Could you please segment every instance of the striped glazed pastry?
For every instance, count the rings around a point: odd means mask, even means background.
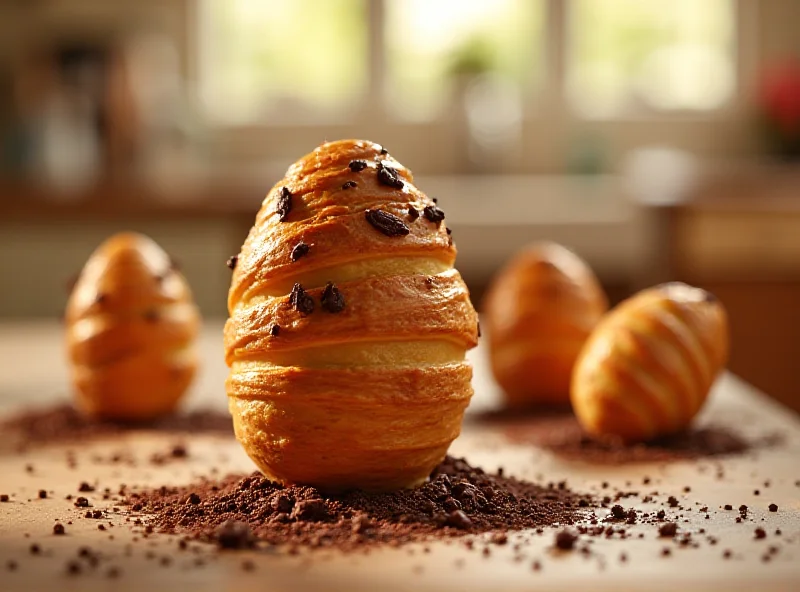
[[[585,341],[608,308],[607,298],[593,272],[577,255],[556,243],[536,243],[520,251],[498,274],[487,293],[485,311],[491,366],[496,379],[503,389],[507,407],[522,407],[546,404],[569,404],[572,368]]]
[[[185,279],[173,266],[168,255],[150,238],[136,233],[121,233],[110,238],[95,251],[85,265],[69,299],[66,312],[67,346],[79,408],[89,416],[119,420],[146,420],[171,412],[189,385],[196,371],[197,359],[194,343],[199,327],[199,315]]]
[[[237,438],[266,477],[280,482],[314,485],[331,491],[352,488],[382,490],[411,487],[424,482],[459,433],[463,413],[471,397],[471,371],[464,354],[477,342],[477,318],[464,283],[453,265],[456,253],[440,208],[413,185],[412,174],[374,142],[346,140],[324,144],[295,163],[267,195],[238,257],[228,262],[234,269],[228,304],[230,317],[225,326],[225,356],[230,369],[227,390]]]
[[[643,441],[678,431],[686,427],[701,408],[716,377],[726,363],[728,350],[728,328],[726,310],[714,296],[703,290],[680,283],[670,283],[643,291],[619,305],[602,320],[585,345],[576,364],[572,378],[571,399],[575,413],[586,431],[595,436],[616,436],[627,442]]]

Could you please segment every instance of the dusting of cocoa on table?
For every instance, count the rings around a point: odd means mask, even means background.
[[[687,431],[660,438],[647,443],[628,445],[614,439],[601,440],[591,437],[584,432],[570,410],[546,409],[525,414],[502,411],[485,413],[466,417],[465,421],[490,424],[501,429],[510,441],[521,444],[531,444],[565,458],[593,464],[620,464],[681,461],[721,456],[742,454],[755,449],[777,445],[782,440],[777,436],[767,436],[754,440],[747,440],[730,429],[717,426],[691,428]]]
[[[449,457],[432,474],[430,481],[416,489],[385,493],[349,492],[329,496],[309,486],[286,487],[270,482],[259,474],[229,476],[217,481],[208,480],[186,486],[160,488],[127,495],[125,503],[140,510],[147,524],[157,532],[186,535],[198,541],[214,543],[224,548],[247,548],[253,540],[287,547],[334,548],[345,551],[365,550],[378,544],[394,546],[436,538],[446,539],[467,534],[514,531],[552,525],[570,525],[590,518],[591,498],[564,488],[548,488],[509,477],[488,474],[463,460]],[[498,535],[493,539],[499,543],[508,539]]]
[[[209,433],[233,436],[232,421],[228,411],[200,410],[167,416],[149,422],[126,423],[89,419],[69,404],[58,404],[50,407],[42,407],[26,410],[0,420],[0,430],[4,435],[3,447],[10,446],[19,451],[42,445],[72,442],[120,434],[134,430],[148,430],[171,433]],[[180,452],[171,455],[176,458],[181,458]]]

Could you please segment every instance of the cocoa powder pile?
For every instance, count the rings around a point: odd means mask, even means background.
[[[645,443],[627,445],[616,439],[600,440],[589,436],[583,431],[576,418],[568,411],[548,411],[535,415],[508,417],[504,414],[485,414],[475,421],[500,426],[508,439],[515,443],[530,444],[571,460],[580,460],[588,463],[615,464],[679,461],[740,454],[762,447],[775,445],[780,439],[774,436],[767,436],[756,441],[745,439],[729,429],[715,426],[695,428]]]
[[[128,495],[125,501],[135,513],[141,513],[148,531],[187,535],[190,539],[215,543],[224,548],[244,548],[253,546],[256,541],[290,547],[333,548],[350,551],[382,544],[397,546],[406,543],[493,531],[503,532],[557,525],[571,525],[591,518],[588,507],[594,504],[590,497],[572,492],[563,485],[546,488],[499,474],[492,475],[469,465],[465,460],[447,457],[425,484],[417,489],[383,493],[351,492],[328,496],[314,488],[305,486],[284,487],[269,481],[258,473],[247,476],[230,476],[218,481],[205,481],[187,486],[162,488]]]
[[[21,452],[33,446],[62,443],[120,434],[135,429],[140,429],[171,433],[212,433],[233,435],[232,421],[228,411],[202,410],[168,416],[150,422],[126,423],[89,419],[69,404],[58,404],[53,406],[30,409],[0,420],[0,431],[4,436],[4,447],[9,445]]]

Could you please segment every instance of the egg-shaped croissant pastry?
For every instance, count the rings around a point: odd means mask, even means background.
[[[150,238],[136,233],[121,233],[110,238],[95,251],[85,265],[71,294],[66,310],[67,344],[78,407],[89,416],[117,420],[148,420],[172,411],[192,380],[198,363],[194,343],[199,327],[199,316],[186,281],[174,267],[168,255]]]
[[[536,243],[519,252],[497,275],[489,289],[484,312],[488,333],[490,361],[493,373],[503,390],[508,407],[522,407],[540,404],[568,404],[572,369],[584,342],[608,308],[606,296],[591,269],[576,255],[562,246],[552,243]]]
[[[728,351],[728,334],[727,315],[721,303],[706,291],[679,283],[670,283],[643,291],[619,305],[601,321],[582,350],[573,372],[571,396],[574,411],[585,430],[594,436],[613,436],[628,442],[643,441],[678,431],[686,427],[701,408],[718,374],[725,365]]]
[[[239,255],[228,262],[234,269],[229,298],[230,317],[225,326],[225,352],[230,371],[227,388],[235,432],[244,449],[268,478],[285,483],[308,484],[330,490],[353,488],[384,490],[416,486],[426,479],[460,431],[461,419],[472,394],[470,369],[464,355],[477,341],[477,318],[464,283],[453,265],[456,254],[442,210],[413,184],[412,174],[375,143],[346,139],[322,145],[293,164],[266,197]]]

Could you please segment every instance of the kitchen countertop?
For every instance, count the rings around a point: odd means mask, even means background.
[[[630,534],[644,533],[644,539],[594,538],[592,555],[552,551],[552,528],[525,545],[525,561],[513,561],[515,536],[487,559],[461,545],[430,542],[431,553],[409,553],[417,547],[373,550],[369,555],[228,553],[216,555],[202,569],[179,563],[164,569],[144,557],[145,549],[166,550],[169,537],[155,536],[140,544],[129,558],[123,551],[133,536],[124,520],[124,513],[110,513],[114,541],[97,531],[92,521],[75,520],[66,537],[51,536],[53,520],[77,512],[63,496],[75,492],[78,481],[96,479],[112,488],[122,482],[155,485],[187,482],[207,472],[211,462],[229,472],[251,471],[253,466],[234,439],[207,435],[190,436],[191,455],[187,462],[159,467],[144,463],[132,468],[92,464],[87,458],[110,447],[104,439],[74,447],[81,470],[70,470],[64,461],[65,446],[37,448],[23,454],[0,453],[0,491],[13,495],[12,503],[0,504],[0,588],[7,591],[43,589],[120,590],[169,587],[202,590],[305,590],[317,587],[330,589],[509,590],[541,589],[556,590],[798,590],[800,584],[800,419],[730,374],[722,375],[697,423],[723,425],[750,439],[779,434],[783,440],[777,445],[734,457],[612,466],[565,460],[532,445],[510,442],[502,426],[475,421],[480,412],[497,407],[498,393],[487,367],[483,346],[469,353],[475,367],[475,396],[461,435],[450,451],[489,471],[503,466],[506,473],[536,481],[567,481],[572,489],[602,495],[601,482],[625,489],[627,482],[640,485],[644,475],[650,476],[658,506],[638,498],[625,499],[625,505],[654,512],[672,494],[693,511],[684,511],[678,528],[694,532],[700,548],[686,549],[658,537],[654,525],[640,524],[626,526]],[[65,400],[69,392],[60,325],[51,322],[0,324],[0,413],[22,406]],[[222,360],[221,321],[209,321],[202,332],[201,347],[204,367],[190,395],[189,406],[225,408],[225,366]],[[64,574],[64,566],[81,545],[99,545],[123,569],[121,578],[111,581],[98,572],[70,578]],[[144,458],[175,440],[164,434],[130,433],[122,441],[138,457]],[[725,504],[747,504],[750,517],[739,525],[733,520],[738,513],[723,510]],[[49,500],[36,500],[36,491],[44,486],[56,492]],[[41,544],[46,553],[36,558],[27,552],[32,541]],[[768,564],[761,559],[770,544],[781,548]],[[255,572],[245,572],[239,567],[244,556],[256,562]],[[757,541],[752,534],[759,525],[767,530],[767,539]],[[540,558],[543,568],[538,572],[531,570],[531,559]],[[6,560],[17,560],[19,568],[12,572],[5,569]],[[717,536],[719,545],[706,544],[706,535]],[[674,549],[669,557],[660,556],[664,545]],[[693,507],[708,506],[708,519]],[[94,497],[95,508],[112,504]],[[723,559],[723,549],[733,549],[732,559]],[[776,514],[766,510],[771,502],[780,506]],[[23,469],[28,462],[36,468],[31,474]],[[629,557],[625,563],[617,560],[623,551]]]

